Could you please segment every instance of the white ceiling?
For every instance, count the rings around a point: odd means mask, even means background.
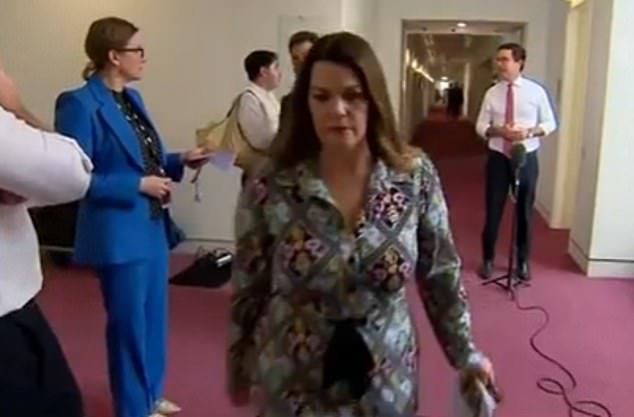
[[[446,34],[412,33],[407,36],[407,49],[411,57],[416,59],[417,63],[421,65],[432,78],[437,78],[441,75],[448,75],[461,72],[464,68],[464,63],[468,61],[475,65],[491,59],[497,47],[501,41],[501,35],[490,35],[486,36],[478,35]]]
[[[432,34],[414,33],[407,36],[407,46],[411,53],[417,57],[420,61],[430,65],[451,61],[456,62],[462,62],[473,59],[484,51],[494,51],[501,41],[499,35],[480,36],[456,34]]]
[[[450,20],[444,21],[405,20],[403,24],[406,34],[412,33],[449,34],[489,35],[515,32],[523,29],[525,23],[515,22],[499,22],[471,21],[463,22]],[[459,23],[465,23],[466,27],[463,28],[458,26]]]
[[[420,21],[406,20],[403,24],[407,50],[407,54],[410,58],[410,64],[419,69],[414,71],[421,72],[430,78],[437,78],[441,75],[447,75],[463,70],[465,62],[469,61],[473,65],[479,65],[491,59],[497,47],[503,40],[505,34],[519,35],[520,40],[524,27],[524,23],[508,22],[483,22],[433,21]],[[509,38],[518,38],[517,35]]]

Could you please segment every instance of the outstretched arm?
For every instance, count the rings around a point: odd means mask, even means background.
[[[55,134],[36,117],[23,105],[14,81],[4,70],[0,61],[0,204],[20,204],[27,201],[29,205],[59,204],[79,199],[85,194],[89,182],[92,165],[90,161],[73,140]]]
[[[454,368],[461,369],[466,366],[471,355],[476,351],[471,334],[471,323],[466,294],[461,281],[461,262],[454,243],[450,228],[448,211],[438,175],[431,162],[424,157],[422,165],[418,233],[418,258],[416,274],[419,292],[432,326],[446,357]]]
[[[263,313],[270,296],[271,287],[270,254],[272,242],[263,213],[262,204],[266,200],[268,191],[265,181],[255,179],[242,189],[237,208],[235,220],[236,251],[231,281],[233,288],[231,311],[229,359],[229,392],[234,394],[248,390],[251,385],[250,373],[253,368],[254,342],[253,335],[258,319]]]
[[[5,190],[25,198],[30,205],[62,204],[80,199],[84,196],[90,182],[92,166],[90,161],[75,141],[57,134],[34,128],[0,106],[0,190]]]

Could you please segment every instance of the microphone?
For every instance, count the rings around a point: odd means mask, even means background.
[[[514,171],[518,171],[525,165],[526,161],[526,154],[527,152],[525,146],[521,143],[516,143],[512,146],[511,153],[511,165]]]
[[[510,162],[513,174],[513,183],[511,187],[511,191],[513,196],[517,197],[517,193],[519,188],[520,182],[520,172],[521,168],[525,165],[526,161],[526,154],[527,152],[525,146],[521,143],[514,143],[511,149]]]

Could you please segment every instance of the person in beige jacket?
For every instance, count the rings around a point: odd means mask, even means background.
[[[244,69],[250,82],[240,95],[237,110],[237,115],[239,127],[245,140],[249,146],[252,155],[248,166],[244,168],[242,183],[249,176],[260,169],[262,165],[266,165],[269,149],[279,127],[280,104],[273,92],[279,86],[281,78],[281,71],[279,67],[278,56],[275,52],[266,50],[254,50],[244,58]]]

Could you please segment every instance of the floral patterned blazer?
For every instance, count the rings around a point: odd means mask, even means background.
[[[377,364],[372,376],[372,389],[362,401],[382,416],[406,416],[416,405],[418,344],[406,301],[404,282],[411,278],[415,280],[434,331],[450,363],[456,368],[463,367],[475,349],[471,340],[470,315],[460,277],[461,263],[451,235],[446,204],[436,170],[427,157],[420,155],[409,172],[397,171],[380,160],[375,163],[371,176],[367,204],[353,234],[345,232],[343,219],[318,172],[316,161],[306,161],[293,168],[254,178],[243,190],[239,200],[236,218],[236,254],[234,264],[229,369],[231,385],[245,387],[256,381],[277,404],[278,415],[348,415],[316,412],[324,395],[320,390],[324,354],[333,331],[332,320],[363,319],[357,327]],[[310,409],[315,413],[301,413]]]

